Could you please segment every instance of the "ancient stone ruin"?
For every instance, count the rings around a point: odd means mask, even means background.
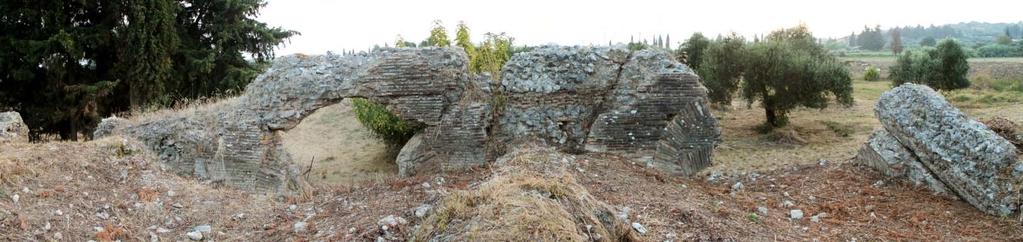
[[[925,86],[912,84],[905,84],[883,94],[877,104],[875,111],[884,129],[876,131],[857,157],[860,162],[877,169],[889,176],[904,177],[915,183],[924,185],[937,193],[952,193],[980,210],[993,215],[1005,216],[1020,209],[1021,201],[1020,189],[1023,184],[1023,162],[1017,161],[1017,150],[1012,144],[982,124],[969,118],[942,98],[940,94]]]
[[[652,50],[632,51],[622,48],[564,47],[551,46],[517,54],[507,63],[499,79],[468,74],[468,60],[462,50],[455,48],[385,49],[366,54],[310,56],[296,55],[277,58],[271,67],[246,88],[241,96],[205,108],[181,112],[132,124],[106,124],[105,133],[121,133],[140,140],[159,157],[165,167],[178,173],[251,191],[289,191],[303,188],[300,170],[281,147],[281,133],[294,127],[305,117],[317,109],[351,97],[363,97],[384,105],[399,117],[425,127],[403,147],[396,161],[402,175],[464,169],[487,164],[521,144],[538,142],[570,152],[611,152],[626,155],[673,173],[685,175],[694,173],[710,164],[712,152],[720,133],[716,120],[706,108],[706,92],[691,69],[676,62],[666,53]]]
[[[0,142],[28,142],[29,140],[28,134],[29,130],[27,126],[23,121],[19,113],[11,111],[12,112],[6,112],[0,113]]]

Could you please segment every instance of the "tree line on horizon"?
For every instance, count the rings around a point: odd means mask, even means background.
[[[890,51],[895,55],[899,55],[905,49],[925,49],[935,47],[941,39],[955,39],[963,47],[966,54],[970,57],[1023,57],[1023,26],[1023,22],[1017,23],[983,23],[971,22],[965,23],[924,27],[919,25],[915,26],[894,27],[883,31],[879,24],[872,28],[865,26],[863,30],[858,33],[854,32],[847,36],[843,45],[831,45],[830,49],[845,51],[849,50],[878,51]]]

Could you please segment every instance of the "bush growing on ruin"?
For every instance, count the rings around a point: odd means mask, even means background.
[[[361,98],[352,98],[353,107],[357,120],[381,138],[393,145],[402,145],[406,142],[417,132],[421,129],[421,127],[404,120],[394,114],[383,105],[379,104],[367,99]]]
[[[446,28],[443,27],[443,22],[439,20],[435,20],[434,25],[430,32],[428,39],[420,46],[450,47],[451,43],[447,35]]]
[[[915,53],[908,51],[897,59],[896,64],[891,67],[890,76],[895,87],[904,83],[914,83],[927,85],[937,90],[954,90],[969,87],[970,83],[966,76],[969,70],[966,53],[955,40],[947,39],[942,41],[934,48],[927,49],[920,53]]]
[[[730,105],[734,95],[738,89],[743,69],[743,61],[746,49],[746,42],[744,38],[734,33],[718,41],[712,42],[704,53],[702,63],[697,71],[702,79],[704,86],[708,88],[708,95],[711,102],[724,105]]]
[[[787,124],[787,113],[796,107],[827,108],[830,98],[834,98],[841,104],[848,106],[852,105],[852,85],[849,73],[840,62],[820,45],[804,25],[793,28],[774,31],[762,41],[753,44],[749,49],[746,59],[741,92],[749,105],[756,101],[760,102],[765,111],[767,127],[779,127]]]

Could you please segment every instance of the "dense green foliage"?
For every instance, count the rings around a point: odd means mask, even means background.
[[[994,57],[1016,57],[1023,56],[1023,46],[1015,46],[1000,44],[989,44],[976,48],[974,51],[974,55],[977,57],[983,57],[987,58]]]
[[[94,0],[69,1],[60,0],[0,0],[0,109],[12,109],[20,112],[32,130],[33,137],[46,133],[57,133],[64,139],[76,139],[79,132],[89,135],[100,118],[115,113],[155,106],[173,105],[177,100],[192,99],[239,91],[261,72],[263,64],[273,58],[273,48],[297,32],[270,27],[254,19],[265,3],[261,0],[133,0],[114,1]]]
[[[478,51],[478,61],[470,68],[478,73],[485,72],[490,74],[494,79],[499,79],[501,70],[506,62],[510,59],[513,53],[513,44],[514,38],[510,37],[503,33],[499,34],[485,33],[486,39],[477,47]]]
[[[369,129],[387,142],[394,145],[401,145],[408,141],[412,136],[423,127],[413,124],[402,119],[391,112],[385,106],[363,98],[352,98],[353,109],[357,119],[361,124]]]
[[[864,74],[864,80],[869,81],[876,81],[880,80],[880,69],[876,67],[871,66],[866,68]]]
[[[855,38],[857,38],[855,42],[859,45],[858,46],[865,50],[878,51],[882,50],[886,44],[880,25],[874,28],[864,27],[864,30]]]
[[[798,107],[823,108],[828,106],[830,99],[835,99],[839,103],[847,106],[852,104],[852,82],[848,70],[826,49],[812,35],[806,27],[802,26],[774,31],[762,39],[759,38],[750,43],[734,35],[722,38],[709,44],[698,72],[703,77],[705,86],[709,89],[709,96],[712,102],[722,104],[729,104],[738,89],[749,106],[758,101],[766,112],[766,128],[780,127],[787,123],[787,112]]]
[[[703,59],[703,54],[709,45],[711,41],[698,32],[693,34],[690,38],[683,43],[677,54],[679,61],[688,65],[695,70],[699,70]]]
[[[969,66],[967,62],[967,56],[959,44],[955,40],[947,39],[940,42],[936,48],[926,49],[918,53],[908,51],[897,59],[896,64],[891,67],[890,78],[895,86],[905,83],[911,83],[924,84],[938,90],[951,90],[969,87],[971,82],[965,77],[969,70]]]
[[[920,46],[925,47],[932,47],[936,45],[937,43],[936,39],[933,37],[928,36],[928,37],[923,38],[920,42]]]
[[[452,46],[449,39],[445,28],[441,20],[435,20],[433,28],[431,29],[429,37],[419,46],[424,47],[428,46],[443,47],[447,47]]]
[[[719,40],[711,42],[705,51],[702,63],[697,71],[701,77],[704,85],[709,89],[708,95],[711,102],[724,105],[731,105],[734,94],[738,89],[743,69],[743,60],[746,50],[746,42],[744,38],[734,33]]]
[[[971,46],[988,44],[993,43],[999,43],[1007,45],[1012,42],[1013,37],[1020,38],[1023,34],[1023,22],[1011,23],[964,22],[964,23],[951,24],[936,26],[908,26],[896,27],[889,29],[889,38],[891,33],[898,32],[903,43],[906,47],[929,46],[935,46],[938,39],[950,38],[958,40],[963,46]],[[862,37],[854,34],[849,36],[850,40],[850,46],[859,46],[863,44],[852,44]]]
[[[456,45],[462,48],[466,54],[469,59],[469,66],[475,66],[478,61],[478,55],[475,47],[472,43],[470,37],[470,31],[468,27],[464,22],[460,22],[457,27],[456,32]]]

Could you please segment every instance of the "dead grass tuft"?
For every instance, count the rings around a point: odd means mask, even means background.
[[[127,230],[120,226],[116,226],[116,228],[113,224],[109,223],[104,226],[102,230],[97,232],[95,235],[96,239],[101,242],[111,242],[115,241],[126,240],[130,238]]]
[[[619,241],[634,241],[639,239],[628,225],[614,217],[611,207],[590,195],[565,168],[564,157],[553,153],[537,152],[518,152],[509,154],[510,158],[499,162],[500,166],[491,178],[475,189],[456,191],[444,198],[435,210],[414,234],[414,241],[423,241],[435,239],[447,240],[492,241],[583,241],[596,240]]]

